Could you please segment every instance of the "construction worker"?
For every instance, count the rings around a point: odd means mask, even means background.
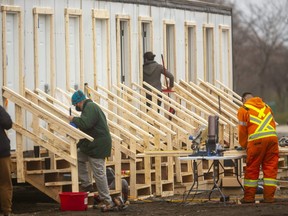
[[[279,155],[278,140],[276,130],[276,125],[271,108],[263,102],[261,98],[255,97],[250,92],[245,92],[242,97],[243,106],[239,108],[237,116],[238,116],[239,124],[238,128],[239,144],[245,149],[247,154],[244,181],[244,197],[241,201],[241,203],[255,203],[255,194],[257,190],[260,167],[262,167],[264,177],[263,180],[264,185],[263,195],[264,199],[263,202],[268,203],[274,202],[274,196],[277,184],[278,161]]]
[[[143,81],[146,82],[150,85],[157,89],[157,90],[162,91],[161,76],[162,73],[165,77],[169,78],[169,86],[165,86],[168,87],[166,88],[170,90],[173,88],[174,84],[174,78],[173,74],[166,70],[165,69],[163,65],[157,63],[154,59],[156,55],[152,53],[154,52],[149,51],[144,54],[143,75]],[[150,100],[151,102],[152,98],[152,95],[148,94],[146,94],[146,98]],[[159,99],[157,102],[158,106],[161,106],[161,102]],[[147,87],[145,86],[143,87],[150,91],[150,90],[152,90]],[[150,108],[150,103],[146,103]],[[160,95],[157,96],[161,97]]]
[[[70,116],[69,117],[70,122],[73,122],[80,130],[94,138],[92,142],[86,139],[81,139],[77,144],[78,149],[77,153],[78,161],[78,168],[79,178],[81,182],[81,190],[89,192],[95,191],[90,178],[89,178],[87,163],[88,161],[94,174],[97,189],[101,200],[103,200],[103,205],[100,206],[102,211],[113,210],[114,205],[115,205],[109,193],[108,183],[106,176],[106,165],[105,158],[110,156],[112,147],[112,141],[109,129],[105,115],[99,106],[90,99],[87,99],[82,90],[78,90],[72,95],[71,102],[75,106],[76,110],[81,112],[80,117]]]

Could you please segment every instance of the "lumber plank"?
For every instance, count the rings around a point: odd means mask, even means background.
[[[64,132],[69,136],[73,137],[74,139],[79,140],[85,138],[93,142],[93,138],[78,129],[75,128],[68,123],[50,113],[27,99],[15,92],[14,92],[5,86],[3,86],[3,90],[4,90],[3,96],[9,99],[23,108],[29,111],[43,120],[50,122],[54,127],[56,124],[59,130],[61,128],[63,132]]]

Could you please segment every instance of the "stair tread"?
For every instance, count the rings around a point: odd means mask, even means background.
[[[29,174],[38,174],[53,173],[64,173],[71,172],[71,169],[69,168],[65,168],[67,169],[55,169],[43,170],[45,169],[39,170],[26,170],[26,173]]]
[[[109,190],[109,194],[112,195],[119,194],[122,192],[119,190]],[[96,192],[92,192],[88,194],[88,197],[92,197],[93,196],[98,195],[98,191],[94,191]]]
[[[142,170],[136,170],[136,174],[145,174],[145,169],[140,169]],[[156,170],[152,169],[151,168],[150,173],[155,173],[155,171]]]
[[[164,184],[169,184],[174,183],[173,180],[161,180],[161,184],[163,185]],[[152,181],[151,184],[156,184],[156,181]]]
[[[192,171],[188,172],[181,172],[181,176],[186,176],[193,175]]]
[[[46,181],[45,186],[56,186],[71,185],[72,183],[72,181],[59,181],[55,182],[47,182]]]
[[[139,189],[148,188],[149,187],[150,189],[150,185],[148,184],[136,184],[136,188]]]
[[[130,160],[132,159],[121,159],[121,163],[130,163]],[[136,161],[134,162],[142,162],[143,161],[142,158],[136,158]]]

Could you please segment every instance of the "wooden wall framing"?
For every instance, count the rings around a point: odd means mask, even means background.
[[[79,87],[80,89],[84,89],[84,72],[83,53],[83,29],[82,14],[82,10],[80,9],[65,8],[65,40],[66,60],[66,88],[69,92],[71,88],[70,83],[70,63],[69,36],[69,18],[72,17],[78,17],[79,21],[79,48],[80,66],[80,72],[79,70],[80,78],[80,83]]]
[[[197,42],[196,44],[197,38],[197,33],[196,35],[197,30],[197,26],[195,22],[191,22],[187,21],[185,23],[185,80],[188,82],[192,81],[195,82],[197,81]],[[193,41],[194,51],[193,49],[190,53],[193,57],[190,56],[189,53],[189,49],[192,47],[189,47],[189,34],[190,28],[193,28],[194,32],[193,33],[194,40]],[[195,73],[191,78],[188,73],[192,73],[189,70],[189,65],[191,61],[191,57],[192,58],[194,58],[193,65],[193,70]]]
[[[140,84],[143,80],[143,65],[144,61],[143,60],[143,56],[144,52],[148,51],[152,51],[153,53],[153,18],[151,17],[145,17],[139,16],[138,19],[138,38],[139,56],[139,82]],[[149,25],[150,27],[149,44],[150,50],[144,50],[143,44],[142,41],[143,37],[142,24],[145,23]]]
[[[231,44],[229,39],[231,36],[231,29],[229,26],[223,25],[219,25],[219,67],[220,69],[219,73],[220,77],[219,77],[221,82],[223,83],[223,67],[227,66],[228,70],[228,73],[224,73],[228,75],[228,86],[230,86],[230,88],[233,84],[232,81],[233,73],[232,75],[231,60],[230,62],[231,56]],[[225,61],[224,62],[223,50],[224,52],[223,47],[226,47],[224,46],[223,45],[224,41],[223,40],[223,33],[226,32],[227,32],[227,38],[228,36],[227,43],[227,55],[228,59],[226,59],[228,65],[223,65]]]
[[[97,64],[97,40],[96,25],[96,21],[99,20],[104,20],[106,25],[106,37],[107,43],[106,50],[106,75],[108,83],[107,84],[107,88],[110,89],[111,87],[111,70],[110,61],[111,63],[110,56],[111,45],[110,42],[110,19],[109,12],[106,10],[92,9],[92,21],[93,41],[93,61],[94,59],[93,66],[93,71],[94,69],[93,78],[94,87],[96,90],[98,85],[97,80],[97,73],[98,75],[97,67],[96,62]],[[99,73],[105,73],[104,71],[99,71]]]
[[[168,69],[174,76],[174,81],[177,81],[177,69],[176,64],[177,66],[176,59],[176,28],[175,21],[173,20],[163,20],[163,56],[166,69]],[[167,26],[173,26],[173,37],[172,41],[167,41]],[[172,52],[174,53],[171,53],[172,57],[170,56],[168,56],[168,52],[167,47],[169,43],[171,47],[172,45]],[[170,62],[173,61],[172,64],[172,69],[170,66]],[[163,83],[165,83],[164,81]]]
[[[49,17],[50,23],[50,33],[49,37],[50,41],[50,54],[49,58],[50,68],[50,94],[54,96],[55,82],[55,69],[54,64],[55,66],[54,45],[54,10],[51,8],[46,8],[35,7],[33,10],[34,20],[33,18],[34,42],[34,77],[35,75],[34,82],[34,88],[39,88],[39,60],[38,56],[39,52],[39,37],[38,33],[39,15],[45,15]]]
[[[3,86],[7,86],[7,60],[6,62],[7,51],[6,47],[7,39],[6,32],[7,34],[7,21],[6,19],[7,13],[11,13],[17,15],[18,27],[18,51],[19,57],[18,55],[19,72],[18,70],[19,76],[19,94],[22,95],[24,94],[25,83],[23,69],[24,69],[23,48],[23,17],[22,13],[23,13],[21,8],[17,6],[7,6],[1,5],[2,19],[2,59],[3,81]],[[16,152],[17,158],[19,160],[19,164],[17,167],[17,182],[25,182],[25,178],[23,170],[24,170],[23,155],[22,150],[23,152],[23,144],[24,142],[22,134],[16,131],[16,147],[20,150]],[[23,124],[22,114],[22,110],[19,105],[15,105],[15,124],[22,126]],[[4,104],[7,106],[7,103]]]
[[[18,59],[19,69],[18,74],[19,72],[19,92],[22,96],[24,92],[24,75],[23,71],[24,67],[23,48],[23,17],[22,12],[23,14],[21,7],[17,6],[9,6],[3,5],[1,6],[2,18],[2,60],[3,80],[3,86],[7,85],[7,58],[6,60],[7,55],[7,51],[6,47],[7,39],[6,32],[7,34],[7,21],[6,17],[8,13],[14,14],[17,16],[18,26],[18,50],[19,54]]]
[[[125,75],[128,75],[128,79],[127,81],[127,76],[125,77],[125,81],[124,83],[129,86],[130,86],[132,79],[131,80],[132,76],[131,70],[132,66],[131,59],[131,24],[131,20],[129,15],[122,15],[118,14],[117,16],[116,14],[116,56],[117,54],[116,61],[117,80],[117,84],[118,83],[122,82],[121,74],[122,68],[122,62],[121,60],[123,56],[121,52],[121,40],[120,40],[122,32],[121,31],[120,21],[126,21],[127,23],[127,29],[128,37],[126,42],[128,47],[126,53],[128,58],[127,63],[127,71],[125,71]]]
[[[214,37],[214,26],[209,24],[204,24],[202,30],[203,28],[203,52],[204,76],[204,81],[208,81],[212,83],[213,85],[215,82],[215,59],[214,61],[215,56]],[[212,35],[211,48],[211,72],[212,77],[209,81],[208,78],[208,74],[210,71],[208,71],[207,64],[209,63],[207,57],[208,53],[207,48],[208,44],[207,43],[207,29],[213,30],[212,31]]]

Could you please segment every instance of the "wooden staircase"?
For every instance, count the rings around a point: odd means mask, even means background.
[[[135,83],[128,87],[122,84],[112,86],[111,91],[99,86],[95,89],[85,86],[86,95],[90,96],[93,101],[97,103],[106,114],[113,142],[111,157],[107,161],[107,165],[114,168],[116,176],[116,185],[115,190],[109,192],[113,194],[120,194],[122,177],[128,181],[130,189],[130,199],[136,199],[148,197],[152,195],[161,196],[173,195],[175,187],[180,184],[188,189],[192,184],[194,179],[190,162],[178,160],[180,155],[187,155],[192,153],[189,135],[194,134],[196,129],[200,126],[207,125],[208,116],[215,114],[220,115],[220,135],[222,144],[227,141],[233,148],[235,139],[234,135],[235,124],[234,111],[230,110],[220,113],[216,102],[218,97],[216,89],[205,83],[197,87],[180,80],[179,84],[175,83],[175,91],[170,96],[158,91],[148,84],[142,83],[152,90],[151,108],[146,107],[146,89]],[[16,118],[12,128],[16,131],[17,149],[13,159],[15,175],[19,183],[26,181],[59,203],[59,193],[67,191],[79,191],[77,164],[77,153],[76,144],[81,138],[93,139],[70,125],[68,119],[69,107],[60,101],[38,89],[33,90],[25,89],[23,96],[4,86],[2,95],[15,105],[15,114]],[[25,156],[23,147],[26,142],[33,143],[41,149],[40,157]],[[233,101],[223,99],[223,107],[232,106]],[[56,89],[65,97],[70,101],[70,95],[60,89]],[[157,106],[158,94],[162,96],[162,107]],[[129,170],[129,175],[121,175],[122,170]],[[168,111],[169,106],[177,112],[173,114]],[[74,110],[72,115],[79,115]],[[203,176],[203,186],[206,181]],[[205,173],[205,166],[201,172]],[[90,198],[95,195],[91,193]],[[209,172],[205,175],[209,177]]]

